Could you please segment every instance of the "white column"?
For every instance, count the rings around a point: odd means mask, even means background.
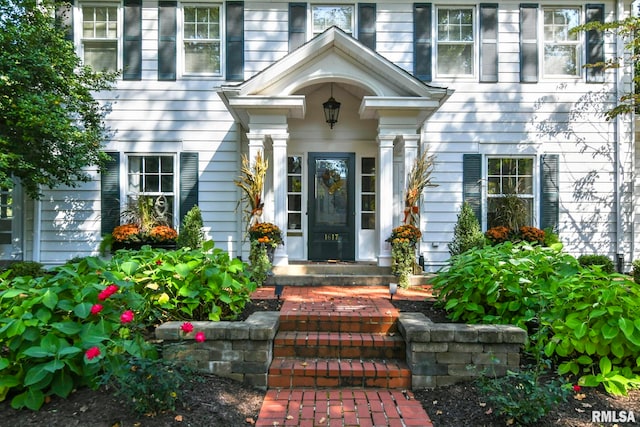
[[[395,134],[384,134],[379,131],[378,140],[378,159],[379,163],[378,167],[377,188],[377,209],[379,234],[378,263],[379,266],[391,266],[391,249],[390,244],[385,240],[390,236],[393,226],[393,211],[391,202],[393,199],[393,143],[395,138]]]
[[[284,246],[279,246],[276,251],[274,257],[274,265],[288,265],[288,257],[286,249],[286,244],[287,238],[286,234],[287,224],[287,158],[287,142],[289,137],[289,133],[281,133],[276,135],[271,134],[273,153],[273,160],[271,164],[274,202],[274,223],[282,230],[283,236]]]

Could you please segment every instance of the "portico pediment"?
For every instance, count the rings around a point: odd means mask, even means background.
[[[332,27],[254,76],[239,84],[222,86],[218,93],[236,119],[248,130],[250,116],[257,114],[266,115],[273,114],[284,115],[288,118],[304,118],[306,111],[305,99],[299,93],[303,87],[325,83],[335,83],[359,88],[362,94],[360,113],[361,118],[379,118],[388,112],[396,115],[405,113],[415,119],[417,127],[440,106],[452,94],[451,90],[426,84],[362,44],[336,27]]]

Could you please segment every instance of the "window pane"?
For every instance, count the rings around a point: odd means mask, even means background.
[[[288,210],[293,211],[300,211],[302,206],[301,199],[301,195],[288,195]]]
[[[160,189],[159,184],[159,176],[155,175],[145,175],[144,182],[144,192],[159,192]]]
[[[185,43],[185,71],[191,73],[216,73],[220,72],[220,47],[219,43]]]
[[[545,74],[554,75],[552,74],[571,75],[575,75],[577,72],[577,64],[578,60],[577,55],[577,46],[549,45],[545,45],[545,57],[544,70]]]
[[[292,157],[288,157],[288,173],[296,174],[300,174],[301,172],[301,168],[302,158],[299,156],[290,156]]]
[[[332,26],[336,26],[349,34],[353,34],[353,16],[354,10],[353,6],[313,6],[313,33],[316,34],[320,33]]]
[[[375,211],[375,195],[362,195],[362,210],[365,211]]]
[[[501,188],[500,181],[501,181],[499,177],[489,177],[488,180],[488,193],[491,194],[501,194]]]
[[[287,228],[291,230],[300,230],[301,228],[301,214],[299,213],[289,213],[288,216],[288,224]]]
[[[361,216],[361,228],[364,229],[375,229],[375,214],[373,213],[362,213]]]
[[[97,71],[116,71],[117,65],[117,44],[114,42],[84,42],[84,64],[90,66]]]
[[[173,190],[173,175],[162,175],[161,180],[161,190],[163,193],[166,192],[172,192]]]
[[[473,47],[470,45],[444,45],[440,44],[438,47],[438,55],[437,59],[438,63],[438,72],[441,74],[464,75],[469,75],[473,74]]]
[[[158,157],[152,156],[154,157],[145,157],[144,166],[145,170],[145,173],[155,173],[159,172],[160,168],[159,169],[160,160]]]
[[[362,192],[374,192],[376,191],[375,182],[375,176],[363,176],[362,179]]]
[[[367,157],[363,158],[362,159],[362,173],[365,174],[375,174],[375,158]]]
[[[301,192],[302,189],[301,184],[301,180],[300,176],[289,176],[288,179],[288,186],[287,191],[290,192]]]

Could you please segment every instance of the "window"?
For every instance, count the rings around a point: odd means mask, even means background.
[[[118,67],[118,26],[117,7],[99,6],[82,6],[82,40],[83,60],[85,65],[88,65],[98,71],[116,71]]]
[[[580,56],[580,37],[579,33],[571,33],[570,29],[580,24],[580,17],[579,9],[575,8],[545,8],[543,12],[544,56],[543,60],[544,62],[543,71],[545,76],[579,76],[581,59]]]
[[[488,187],[487,194],[488,200],[487,229],[500,225],[511,226],[506,223],[507,219],[516,218],[517,226],[528,225],[533,225],[533,158],[488,158],[487,177]]]
[[[184,53],[184,70],[186,74],[220,74],[221,70],[221,24],[220,7],[216,6],[205,7],[185,6],[184,11],[183,33]]]
[[[332,26],[336,26],[338,27],[348,34],[353,35],[354,23],[354,6],[350,5],[336,5],[334,6],[312,6],[312,13],[313,26],[312,30],[313,36],[321,33]]]
[[[474,44],[475,40],[474,33],[474,13],[472,8],[458,8],[454,9],[444,8],[439,8],[437,11],[436,50],[437,72],[439,76],[473,76],[474,72]]]
[[[361,158],[361,229],[375,229],[376,227],[375,219],[376,203],[376,175],[375,158],[368,157]]]
[[[0,245],[7,245],[12,243],[12,231],[13,209],[13,203],[12,190],[4,187],[0,187]]]
[[[288,230],[301,230],[302,212],[302,156],[288,156],[287,183],[287,190]]]
[[[164,216],[170,224],[174,223],[175,183],[174,169],[174,155],[130,155],[128,158],[127,181],[127,190],[126,199],[128,204],[140,202],[140,196],[145,198],[152,204],[156,214],[160,216]]]

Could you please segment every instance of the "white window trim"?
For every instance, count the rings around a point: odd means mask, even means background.
[[[447,80],[479,80],[479,48],[478,46],[480,33],[479,26],[479,18],[478,9],[475,5],[461,4],[449,4],[445,6],[436,6],[432,15],[432,31],[433,49],[432,58],[434,79]],[[452,9],[471,9],[473,22],[473,35],[474,39],[472,44],[473,46],[473,74],[440,74],[438,64],[438,10],[450,10]]]
[[[586,13],[585,9],[582,5],[574,4],[569,5],[562,3],[557,5],[544,4],[540,6],[538,18],[539,50],[539,71],[541,80],[556,81],[560,80],[565,81],[574,81],[584,79],[586,70],[584,69],[586,54],[586,44],[582,30],[577,33],[579,39],[575,42],[578,59],[576,66],[576,75],[560,74],[545,74],[545,57],[544,18],[544,14],[545,10],[556,9],[577,9],[580,21],[578,25],[584,24],[586,19]]]
[[[539,184],[540,176],[539,169],[535,166],[539,164],[540,158],[538,155],[521,155],[499,154],[492,154],[490,155],[484,155],[481,163],[482,189],[481,204],[482,218],[481,229],[485,231],[488,229],[488,202],[489,198],[488,187],[488,167],[489,159],[502,159],[506,158],[513,159],[531,159],[533,163],[532,166],[532,192],[531,199],[533,200],[532,207],[532,226],[539,227],[539,213],[540,205]]]
[[[331,2],[327,3],[321,2],[323,3],[311,3],[308,8],[307,14],[308,14],[307,34],[308,34],[307,40],[310,40],[318,34],[314,34],[313,21],[313,11],[314,7],[330,7],[334,6],[339,7],[349,6],[353,8],[352,19],[352,31],[351,36],[357,39],[358,35],[357,32],[358,18],[359,20],[358,13],[357,3],[349,2],[341,3]]]
[[[74,43],[77,54],[84,64],[84,47],[83,26],[83,7],[116,7],[117,11],[117,58],[116,71],[121,71],[123,67],[123,38],[122,34],[124,22],[124,14],[122,5],[120,1],[107,1],[99,3],[92,1],[87,2],[78,2],[74,7],[75,11],[74,16],[78,17],[74,20],[73,25]],[[122,78],[121,73],[118,78]],[[97,40],[101,39],[93,39]]]
[[[177,70],[178,78],[219,78],[224,76],[226,68],[226,23],[225,14],[226,10],[223,3],[202,1],[191,1],[178,4],[177,17],[176,52]],[[186,63],[184,47],[184,7],[218,7],[220,11],[220,71],[217,73],[198,73],[186,72]]]
[[[120,172],[120,212],[123,212],[127,207],[128,185],[129,160],[131,156],[143,157],[156,156],[173,156],[173,173],[174,177],[173,184],[173,193],[174,197],[173,204],[173,216],[171,220],[172,227],[177,230],[179,217],[180,199],[179,187],[180,181],[179,158],[179,152],[124,152],[124,162],[121,162]]]

